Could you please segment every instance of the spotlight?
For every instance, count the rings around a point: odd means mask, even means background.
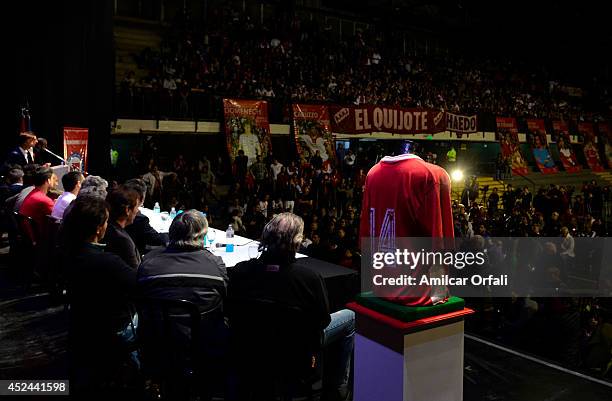
[[[462,170],[456,169],[451,172],[451,177],[453,181],[458,182],[463,180],[464,176],[464,174]]]

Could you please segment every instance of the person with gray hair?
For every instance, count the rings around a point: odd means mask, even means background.
[[[205,216],[197,210],[188,210],[175,217],[169,229],[169,247],[154,250],[145,255],[137,271],[138,286],[142,295],[146,298],[177,300],[186,300],[197,304],[203,314],[208,312],[202,322],[206,327],[201,330],[203,352],[210,357],[224,352],[225,347],[226,329],[223,314],[223,303],[226,297],[227,277],[226,267],[222,259],[204,248],[204,238],[208,230],[208,223]],[[182,332],[181,342],[189,344],[190,334],[179,328],[178,332]]]
[[[82,190],[89,187],[96,187],[102,191],[106,192],[108,187],[108,181],[99,176],[91,175],[90,175],[85,178],[81,184],[81,188]]]
[[[336,348],[338,352],[329,353],[340,357],[325,366],[330,369],[329,381],[324,381],[324,388],[327,394],[326,399],[344,399],[349,391],[348,385],[355,330],[355,313],[347,309],[330,314],[328,296],[324,280],[319,273],[300,264],[296,259],[296,253],[303,239],[304,223],[301,217],[287,212],[277,215],[264,227],[260,242],[261,257],[240,263],[229,270],[228,307],[228,316],[231,324],[233,314],[241,314],[238,309],[230,307],[234,301],[241,302],[245,300],[266,298],[278,304],[298,309],[312,317],[313,330],[322,334],[325,349]]]
[[[105,200],[108,194],[107,195],[106,187],[93,185],[91,180],[88,186],[84,187],[87,177],[85,180],[81,182],[81,188],[78,193],[75,200],[77,199],[90,198]],[[67,205],[63,212],[62,219],[66,218],[72,209],[74,202],[73,200],[71,203]]]

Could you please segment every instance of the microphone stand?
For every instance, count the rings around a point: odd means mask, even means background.
[[[46,148],[43,148],[44,151],[50,154],[61,161],[62,163],[62,164],[66,165],[67,164],[65,159],[63,158],[51,151]]]

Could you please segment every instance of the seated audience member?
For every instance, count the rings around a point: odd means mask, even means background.
[[[99,199],[106,200],[108,194],[107,191],[107,181],[97,176],[89,176],[81,182],[81,187],[76,199],[83,197],[94,197]],[[64,218],[69,213],[72,206],[73,202],[72,201],[65,209],[63,214]]]
[[[73,202],[73,206],[63,221],[64,253],[63,265],[66,267],[67,291],[70,308],[69,333],[69,340],[71,383],[71,394],[85,393],[100,396],[106,391],[123,359],[122,346],[118,333],[125,329],[130,323],[129,303],[128,299],[134,294],[136,286],[136,272],[118,256],[104,251],[104,247],[100,243],[107,229],[109,216],[108,206],[104,200],[94,197],[80,197]]]
[[[125,227],[132,224],[140,206],[140,197],[136,191],[121,187],[108,194],[107,199],[110,209],[110,215],[108,227],[104,241],[106,245],[106,251],[111,252],[121,257],[127,264],[136,270],[141,260],[140,255],[133,240],[126,231]]]
[[[8,173],[6,180],[0,187],[0,232],[4,232],[10,226],[9,211],[12,207],[7,205],[7,199],[12,198],[20,192],[23,188],[23,179],[24,173],[22,169],[18,168],[12,168]]]
[[[66,207],[75,199],[81,188],[81,184],[84,179],[83,175],[77,171],[73,171],[65,174],[62,178],[62,184],[65,192],[58,198],[52,211],[51,216],[57,220],[62,220]]]
[[[98,176],[93,175],[89,175],[82,181],[81,185],[81,189],[84,189],[89,187],[93,187],[97,188],[99,192],[106,192],[108,188],[108,181]]]
[[[265,224],[266,218],[261,212],[259,203],[257,203],[252,205],[251,212],[244,216],[242,220],[246,229],[247,236],[251,238],[256,238],[262,230]]]
[[[6,178],[6,182],[0,186],[0,205],[4,204],[7,199],[15,195],[20,192],[23,188],[23,181],[24,173],[22,169],[18,168],[12,168],[8,173]]]
[[[202,313],[208,312],[216,308],[217,313],[213,316],[207,315],[202,321],[201,330],[203,351],[207,356],[223,355],[225,351],[224,341],[227,336],[223,315],[222,303],[226,297],[227,277],[226,268],[222,259],[204,248],[205,237],[208,230],[208,223],[205,216],[197,210],[188,210],[175,217],[169,229],[169,243],[167,247],[153,250],[146,255],[137,271],[140,294],[145,297],[173,300],[186,300],[196,304]],[[190,332],[179,329],[181,338],[178,343],[187,344]]]
[[[333,374],[333,383],[327,383],[328,388],[334,388],[338,395],[345,395],[348,389],[351,355],[354,339],[354,312],[347,310],[341,310],[330,315],[328,297],[324,280],[319,273],[296,263],[296,253],[303,239],[304,221],[299,217],[290,213],[281,213],[273,218],[265,227],[261,236],[260,244],[261,256],[238,264],[229,271],[230,282],[228,293],[230,305],[233,299],[258,299],[264,297],[286,306],[296,307],[313,318],[314,330],[323,332],[324,346],[339,346],[342,356],[336,363],[326,364],[325,369],[330,369]],[[231,326],[232,310],[228,311]]]
[[[18,212],[25,199],[34,189],[33,180],[34,182],[34,176],[39,166],[33,164],[29,164],[23,167],[24,176],[23,177],[23,185],[21,190],[16,194],[5,201],[5,205],[8,211],[11,207],[14,212]]]
[[[167,234],[160,234],[150,225],[149,218],[142,214],[139,210],[132,224],[126,227],[127,232],[135,243],[137,248],[141,254],[145,253],[147,245],[152,246],[165,246],[167,243]],[[141,208],[144,204],[147,191],[147,187],[143,180],[139,179],[129,179],[124,185],[124,187],[135,190],[140,195],[140,206]]]
[[[41,239],[44,227],[46,223],[46,216],[50,215],[54,206],[54,201],[47,195],[50,189],[56,188],[57,182],[57,177],[51,168],[47,167],[40,167],[35,173],[33,182],[34,188],[25,199],[19,210],[19,214],[32,218],[35,224],[34,234],[37,240]]]
[[[247,231],[245,226],[242,220],[242,211],[239,209],[234,209],[232,213],[231,214],[231,223],[236,235],[246,235]]]

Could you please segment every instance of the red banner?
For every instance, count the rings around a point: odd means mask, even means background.
[[[592,123],[586,122],[579,122],[578,125],[578,130],[584,138],[584,153],[588,164],[591,170],[595,172],[599,172],[604,171],[604,169],[600,159],[599,153],[595,139],[595,135]]]
[[[445,130],[445,124],[444,112],[431,109],[406,109],[395,107],[364,105],[362,106],[330,106],[330,112],[332,119],[332,127],[334,132],[346,134],[360,134],[376,132],[385,132],[395,134],[416,134],[441,132]]]
[[[608,168],[612,168],[612,129],[609,122],[599,122],[598,125],[599,140],[604,144],[605,157],[607,162]]]
[[[64,127],[63,131],[64,141],[64,158],[72,170],[78,170],[82,172],[87,171],[88,136],[88,128]]]
[[[527,122],[528,131],[527,135],[527,139],[530,144],[536,163],[542,173],[547,174],[557,173],[558,170],[548,148],[546,132],[544,120],[540,119],[528,119]]]
[[[292,110],[293,127],[298,156],[299,155],[307,160],[318,151],[324,163],[333,163],[335,160],[335,153],[333,137],[331,131],[329,114],[327,106],[321,105],[293,104]]]
[[[571,144],[571,140],[567,123],[563,121],[553,121],[553,129],[554,133],[557,138],[557,146],[562,164],[564,168],[567,172],[577,172],[581,171],[581,167],[578,161]]]
[[[446,130],[459,133],[474,133],[478,131],[478,120],[476,115],[468,116],[452,114],[453,113],[445,112],[445,126]]]
[[[255,162],[257,156],[266,157],[271,150],[270,128],[266,101],[234,99],[223,99],[224,111],[224,119],[227,147],[232,162],[238,154],[239,150],[243,150],[248,159],[248,166]]]
[[[518,136],[518,128],[515,118],[500,117],[496,117],[497,132],[498,132],[501,148],[502,157],[505,161],[510,160],[513,173],[520,175],[525,175],[529,173],[527,164],[520,150],[520,146]]]

